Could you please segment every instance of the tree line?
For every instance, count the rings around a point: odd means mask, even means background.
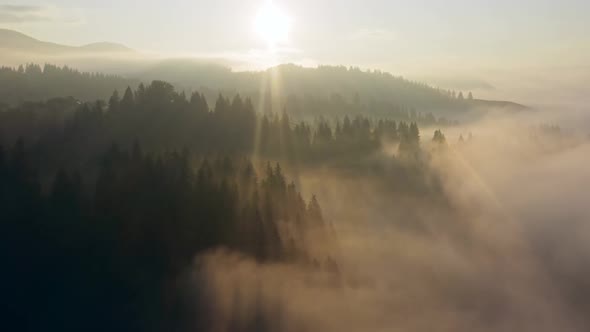
[[[420,133],[417,123],[384,119],[376,121],[359,115],[353,118],[346,116],[335,121],[320,117],[311,121],[293,120],[287,108],[281,112],[257,113],[251,100],[237,95],[230,99],[219,94],[212,108],[203,94],[196,92],[187,97],[183,92],[177,92],[171,84],[161,81],[155,81],[146,87],[141,83],[136,91],[128,87],[121,94],[116,90],[107,102],[82,103],[72,98],[57,98],[45,102],[25,103],[0,113],[0,135],[6,143],[13,144],[20,137],[35,147],[37,163],[45,165],[54,173],[59,166],[96,165],[96,155],[106,150],[114,141],[129,149],[134,141],[139,141],[146,151],[161,151],[186,148],[191,152],[202,155],[221,153],[229,155],[253,155],[263,158],[303,164],[363,158],[378,151],[385,142],[399,143],[399,154],[419,150]]]
[[[70,96],[83,101],[89,101],[108,98],[114,88],[123,89],[128,85],[137,86],[138,82],[132,79],[126,79],[118,76],[95,73],[80,72],[67,66],[59,66],[48,64],[41,66],[37,64],[29,64],[16,67],[0,67],[0,110],[25,102],[38,102],[50,99]]]
[[[283,65],[264,72],[233,72],[226,68],[219,68],[209,65],[199,65],[188,63],[164,64],[134,78],[125,78],[120,76],[81,72],[66,66],[28,64],[15,67],[0,67],[0,110],[25,102],[37,102],[55,98],[70,96],[84,102],[108,98],[114,89],[123,92],[127,86],[137,87],[140,82],[150,82],[155,78],[167,80],[188,91],[200,91],[210,100],[214,100],[220,92],[226,95],[242,94],[245,99],[250,97],[258,112],[265,113],[274,108],[274,112],[280,112],[283,107],[287,107],[294,118],[301,119],[318,116],[337,117],[362,115],[375,118],[384,117],[400,121],[415,122],[425,125],[450,125],[454,122],[445,118],[469,109],[472,95],[464,98],[463,93],[436,89],[425,84],[414,82],[379,71],[362,71],[356,68],[332,67],[306,68],[290,65]],[[278,76],[282,82],[280,89],[272,84]]]

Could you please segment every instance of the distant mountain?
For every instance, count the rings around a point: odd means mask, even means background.
[[[500,109],[512,111],[521,111],[530,109],[529,107],[524,105],[509,101],[482,100],[478,99],[475,99],[470,102],[474,107],[492,109]]]
[[[135,51],[121,44],[103,42],[99,43],[95,43],[79,47],[62,45],[38,40],[17,31],[5,29],[0,29],[0,49],[7,50],[13,52],[52,55],[72,54],[91,53],[130,53]]]
[[[221,65],[186,59],[164,60],[145,71],[136,74],[136,79],[146,82],[156,79],[169,81],[182,90],[203,92],[209,100],[214,100],[219,93],[226,95],[240,94],[249,97],[257,104],[269,103],[268,97],[272,95],[269,107],[279,111],[285,106],[291,110],[302,109],[309,115],[318,115],[350,113],[358,113],[385,116],[401,109],[411,112],[431,113],[438,117],[442,116],[450,118],[470,110],[488,107],[509,110],[522,110],[527,108],[513,102],[459,99],[453,96],[450,91],[438,89],[427,84],[413,81],[381,71],[368,71],[340,66],[321,66],[314,69],[291,64],[283,64],[263,71],[235,72]]]
[[[100,42],[96,43],[93,43],[79,47],[78,49],[85,51],[92,52],[103,52],[108,53],[106,52],[117,53],[128,53],[135,52],[134,50],[124,45],[116,43],[106,42]]]
[[[121,90],[127,82],[134,86],[139,82],[149,83],[153,80],[163,80],[171,83],[180,90],[202,92],[211,103],[221,93],[227,96],[238,94],[252,99],[259,109],[278,111],[285,109],[306,116],[361,114],[384,117],[394,114],[409,114],[422,113],[452,119],[471,110],[487,108],[514,110],[523,110],[524,106],[510,102],[461,99],[452,92],[377,70],[368,71],[340,66],[322,66],[311,68],[285,64],[262,71],[237,72],[230,69],[223,59],[205,59],[193,58],[160,60],[135,51],[123,45],[104,42],[75,47],[41,41],[16,31],[0,29],[0,66],[8,66],[15,69],[20,65],[28,63],[47,63],[79,69],[83,72],[97,72],[118,76],[117,80],[95,80],[83,90],[66,82],[55,84],[52,72],[43,76],[45,90],[34,90],[30,82],[39,80],[36,67],[29,67],[30,75],[7,70],[1,73],[0,81],[8,92],[20,87],[0,102],[11,104],[20,101],[67,96],[71,96],[85,100],[97,97],[104,98],[115,88]],[[71,79],[77,82],[85,82],[85,79]],[[104,85],[108,81],[112,86]]]

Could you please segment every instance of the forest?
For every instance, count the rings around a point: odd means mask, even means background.
[[[526,112],[514,125],[464,125],[400,106],[368,112],[357,94],[341,97],[276,100],[271,93],[261,94],[262,101],[237,93],[185,92],[160,79],[147,84],[99,74],[85,74],[68,68],[31,66],[4,70],[2,75],[20,77],[22,84],[10,84],[0,116],[0,222],[5,269],[1,277],[4,299],[10,305],[4,326],[11,330],[38,331],[267,331],[338,331],[348,321],[351,328],[378,329],[400,320],[375,303],[387,301],[398,310],[409,304],[417,314],[421,306],[444,301],[444,314],[474,310],[481,318],[473,327],[498,326],[484,318],[500,303],[513,300],[512,284],[543,297],[544,281],[527,285],[528,276],[501,259],[515,253],[528,264],[555,247],[545,241],[543,228],[520,235],[495,198],[486,196],[494,187],[514,180],[501,180],[506,173],[522,180],[532,175],[514,165],[537,163],[544,165],[585,146],[583,138],[551,121],[532,124],[542,116]],[[577,317],[587,304],[573,290],[584,289],[583,277],[550,258],[538,267],[526,267],[526,273],[546,273],[564,302],[577,308],[561,315]],[[490,294],[487,290],[499,286],[482,276],[489,269],[506,269],[507,287]],[[428,291],[428,295],[414,303],[396,292],[407,287],[413,292]],[[349,295],[371,310],[338,307]],[[408,320],[408,330],[420,330],[418,316]],[[380,313],[389,318],[369,324],[367,318]],[[466,263],[458,264],[448,250],[457,251]],[[520,318],[505,313],[498,324]],[[323,310],[305,311],[306,306],[315,302]],[[532,252],[523,251],[516,243],[530,243]],[[525,187],[503,193],[510,198]],[[332,318],[343,313],[350,317],[341,321]],[[53,91],[45,87],[61,81]],[[482,179],[492,178],[487,189]],[[35,96],[32,91],[52,91]],[[460,96],[466,104],[473,98]],[[508,111],[510,120],[519,115]]]
[[[418,151],[420,135],[416,122],[397,121],[386,118],[377,120],[362,116],[335,118],[318,117],[313,121],[297,120],[291,116],[286,105],[281,112],[257,112],[251,100],[237,95],[230,99],[219,94],[212,108],[205,96],[196,91],[189,98],[182,92],[177,92],[171,84],[161,81],[154,81],[146,87],[141,83],[135,92],[128,86],[121,95],[116,89],[107,102],[83,103],[71,97],[51,99],[45,102],[26,102],[0,113],[0,131],[6,144],[13,144],[20,138],[31,144],[39,157],[36,162],[53,171],[62,166],[83,165],[96,160],[96,155],[104,151],[114,142],[129,149],[136,140],[148,151],[162,152],[167,150],[182,149],[201,155],[214,154],[247,155],[304,164],[322,162],[332,163],[364,158],[379,151],[385,143],[399,143],[399,149],[402,155],[410,155]]]
[[[140,84],[158,79],[173,83],[181,91],[198,91],[209,100],[215,100],[220,93],[229,96],[240,95],[251,100],[257,111],[279,113],[283,107],[288,108],[291,116],[300,119],[313,119],[319,116],[332,117],[355,116],[360,115],[374,119],[386,117],[400,121],[412,121],[427,125],[438,124],[444,126],[453,124],[452,117],[476,109],[481,102],[494,102],[476,100],[470,92],[442,90],[377,71],[362,71],[357,68],[333,67],[328,66],[312,69],[291,65],[284,65],[261,72],[234,72],[220,66],[196,63],[165,62],[144,73],[137,75],[128,75],[126,79],[119,75],[107,75],[99,73],[80,72],[67,66],[27,64],[16,67],[0,67],[0,109],[18,105],[23,102],[38,102],[56,98],[71,97],[84,102],[91,102],[95,100],[107,100],[115,88],[122,94],[129,85],[135,90]]]
[[[1,284],[10,285],[3,296],[11,305],[8,325],[31,331],[107,330],[138,331],[185,330],[192,326],[207,327],[207,320],[199,315],[177,287],[177,283],[198,255],[220,248],[240,253],[262,263],[283,262],[337,274],[338,266],[333,255],[337,241],[330,220],[326,220],[317,196],[303,197],[295,181],[288,178],[298,170],[328,167],[359,173],[371,168],[377,177],[384,172],[373,159],[387,144],[398,148],[389,158],[396,170],[390,178],[403,186],[398,190],[438,196],[440,192],[425,183],[428,176],[427,153],[420,148],[420,132],[417,123],[383,119],[375,120],[361,116],[328,119],[320,116],[311,122],[291,120],[287,106],[280,112],[257,113],[250,98],[218,96],[212,108],[203,93],[195,92],[187,96],[164,81],[154,81],[147,86],[126,87],[121,94],[115,89],[107,101],[84,102],[68,97],[21,103],[0,112],[0,202],[3,252],[8,254]],[[442,148],[446,145],[444,134],[438,129],[431,143]],[[106,76],[82,76],[87,81],[109,81]],[[311,242],[323,243],[327,250],[310,250]]]
[[[590,332],[590,212],[588,205],[590,138],[590,19],[590,1],[498,1],[476,0],[421,1],[261,0],[186,1],[8,0],[0,3],[0,270],[0,331],[49,332],[557,332]]]
[[[7,325],[30,331],[45,329],[58,331],[91,330],[132,330],[159,331],[165,326],[177,328],[195,318],[178,316],[185,314],[181,296],[174,288],[174,282],[197,254],[220,247],[240,252],[263,262],[278,261],[293,261],[302,264],[316,264],[317,268],[334,269],[336,264],[329,257],[313,257],[304,249],[311,229],[329,235],[331,226],[325,223],[319,203],[314,196],[305,202],[293,183],[288,183],[279,164],[269,165],[260,178],[249,160],[224,158],[199,160],[197,169],[191,166],[195,163],[188,154],[177,153],[155,156],[143,153],[138,144],[130,151],[123,151],[114,146],[101,158],[99,174],[94,184],[90,185],[79,171],[59,170],[47,191],[43,190],[34,166],[28,159],[24,144],[19,140],[13,148],[0,154],[0,207],[3,212],[2,225],[2,251],[10,254],[5,259],[5,272],[2,276],[2,284],[11,286],[3,292],[3,299],[11,304]]]
[[[586,324],[581,314],[589,304],[575,292],[585,289],[584,276],[553,256],[536,267],[532,263],[556,247],[545,239],[551,227],[521,231],[498,202],[505,199],[524,205],[521,191],[543,184],[559,160],[572,160],[585,145],[583,138],[551,121],[533,124],[541,115],[506,113],[512,124],[462,124],[400,106],[368,111],[356,92],[344,97],[275,99],[271,93],[258,94],[257,99],[238,93],[185,92],[160,79],[147,84],[99,74],[85,74],[69,68],[29,66],[2,70],[8,87],[0,115],[0,223],[5,266],[1,279],[4,301],[10,304],[3,326],[8,330],[43,331],[305,331],[374,330],[400,323],[400,313],[426,308],[428,316],[458,314],[457,326],[474,312],[478,318],[471,326],[478,330],[522,320],[517,313],[499,313],[497,322],[486,318],[503,303],[515,301],[514,286],[529,295],[524,305],[545,301],[547,283],[554,283],[561,301],[576,308],[558,313],[565,319]],[[485,277],[490,269],[505,271],[506,288]],[[420,331],[421,318],[412,314],[406,325],[409,331]],[[530,176],[544,178],[513,189],[513,178],[524,182]],[[505,261],[504,256],[528,264],[524,271]],[[526,321],[527,326],[562,326],[548,321]],[[563,219],[574,231],[580,215],[570,214],[571,219]],[[409,302],[403,288],[422,297]],[[520,165],[538,163],[532,174]],[[577,241],[560,250],[576,252]],[[531,211],[515,209],[528,221]],[[528,274],[545,275],[548,281],[537,280]],[[469,104],[472,97],[452,97]],[[357,302],[367,307],[340,306]],[[322,310],[306,310],[313,303]],[[490,198],[492,190],[504,195]]]

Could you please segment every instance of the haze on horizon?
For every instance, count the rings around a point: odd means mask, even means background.
[[[299,0],[140,1],[10,0],[0,4],[0,246],[3,256],[0,280],[5,307],[1,331],[272,332],[515,332],[589,332],[590,322],[590,212],[588,205],[590,146],[590,44],[587,1],[430,0],[402,1]]]
[[[306,66],[329,65],[357,66],[367,69],[380,69],[443,87],[477,91],[478,96],[514,100],[525,103],[584,105],[588,99],[585,87],[590,80],[588,59],[590,55],[590,24],[585,16],[590,10],[590,3],[582,0],[550,1],[496,1],[492,4],[484,0],[420,1],[394,1],[372,0],[361,3],[355,1],[263,0],[222,0],[214,2],[176,0],[166,1],[144,1],[140,7],[131,2],[54,0],[48,1],[26,1],[0,3],[0,28],[14,29],[41,40],[70,45],[80,45],[103,41],[116,42],[146,53],[167,57],[191,57],[225,59],[237,70],[266,68],[281,63],[294,63]],[[270,47],[268,34],[260,31],[260,14],[270,4],[278,10],[271,12],[268,30],[283,34]]]

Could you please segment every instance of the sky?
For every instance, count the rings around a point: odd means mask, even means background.
[[[590,0],[415,0],[411,1],[389,0],[273,0],[273,4],[291,20],[288,40],[275,49],[271,58],[276,62],[292,62],[305,65],[334,64],[386,70],[401,75],[442,81],[461,78],[474,84],[483,77],[499,77],[517,72],[535,77],[540,71],[549,77],[559,70],[562,81],[586,79],[590,64],[590,20],[586,19],[590,11]],[[142,51],[175,56],[205,56],[229,58],[259,65],[269,64],[266,40],[262,40],[254,29],[257,13],[269,0],[169,0],[165,1],[77,0],[14,0],[0,3],[0,27],[18,30],[42,40],[72,45],[79,45],[101,41],[117,42]]]

